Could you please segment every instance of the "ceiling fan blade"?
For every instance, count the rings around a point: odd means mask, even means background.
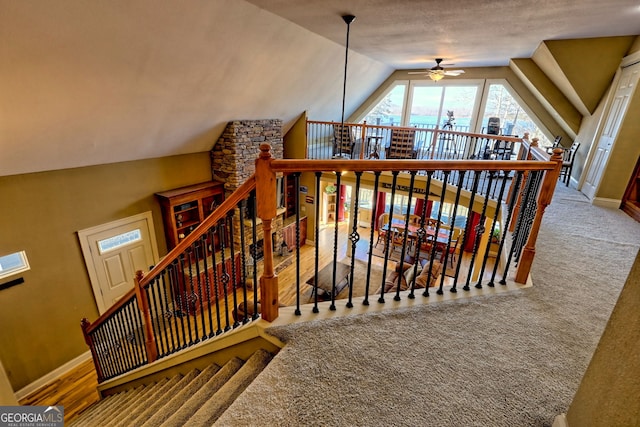
[[[418,71],[416,72],[408,72],[408,74],[430,74],[430,71]]]
[[[447,70],[443,73],[446,75],[451,76],[457,76],[464,73],[464,70]]]

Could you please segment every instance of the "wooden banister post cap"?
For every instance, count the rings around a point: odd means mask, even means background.
[[[81,327],[83,331],[87,331],[85,330],[91,325],[90,321],[86,318],[83,318],[81,321]]]
[[[135,274],[136,279],[139,281],[143,280],[144,274],[142,271],[143,270],[137,270]]]
[[[562,155],[564,151],[562,148],[557,147],[553,149],[552,157],[549,159],[554,160],[562,161]]]
[[[531,145],[536,147],[539,146],[538,141],[539,143],[539,139],[537,138],[533,138],[531,144]]]
[[[270,154],[271,146],[271,145],[267,143],[262,143],[264,144],[260,144],[260,159],[267,159],[271,158],[271,152]]]
[[[525,132],[523,138],[524,140],[528,140],[529,138],[529,132]]]

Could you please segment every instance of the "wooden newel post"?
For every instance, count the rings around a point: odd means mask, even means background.
[[[85,343],[89,346],[93,360],[94,366],[96,370],[98,381],[99,383],[104,380],[104,376],[102,371],[102,367],[99,362],[95,347],[95,344],[92,337],[88,331],[91,324],[89,320],[84,317],[81,321],[81,327],[84,337]]]
[[[556,147],[549,161],[555,161],[556,165],[554,169],[545,173],[544,179],[538,197],[538,208],[529,235],[522,252],[516,273],[515,280],[518,283],[525,283],[529,274],[535,255],[535,247],[542,219],[546,208],[551,202],[560,173],[562,165],[562,149]]]
[[[145,344],[148,362],[151,363],[158,359],[158,354],[155,340],[153,332],[153,328],[151,319],[150,310],[148,305],[147,292],[140,284],[140,282],[144,276],[142,271],[138,270],[136,273],[134,280],[136,296],[138,307],[142,315],[144,326]]]
[[[256,170],[255,174],[256,184],[256,193],[257,215],[261,219],[263,228],[264,256],[264,269],[259,281],[262,319],[273,322],[278,316],[278,278],[274,271],[272,229],[272,220],[277,216],[276,191],[276,175],[271,166],[272,157],[270,151],[270,144],[261,144],[259,157],[256,161]]]

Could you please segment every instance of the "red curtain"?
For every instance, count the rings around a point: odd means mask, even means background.
[[[386,198],[386,193],[384,192],[379,192],[377,193],[376,202],[376,214],[377,218],[375,218],[375,230],[378,230],[378,218],[385,212]]]

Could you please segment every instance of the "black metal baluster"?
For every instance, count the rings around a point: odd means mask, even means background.
[[[433,266],[433,261],[435,258],[438,247],[437,241],[442,222],[443,210],[446,198],[447,190],[447,185],[449,182],[450,170],[444,170],[443,172],[442,187],[438,209],[437,220],[433,238],[433,243],[430,256],[430,266],[429,277],[431,277]],[[442,296],[445,277],[445,272],[446,264],[442,269],[440,284],[436,292],[438,294]]]
[[[501,202],[506,186],[507,180],[503,178],[500,188],[492,224],[485,250],[485,256],[484,256],[480,272],[478,284],[476,284],[476,287],[481,286],[485,269],[489,256],[490,248],[492,243],[493,235],[496,229],[496,225],[501,210],[502,202]],[[499,264],[500,254],[498,253],[495,259],[494,264]],[[488,284],[489,287],[495,287],[491,279]],[[507,232],[503,229],[503,233]]]
[[[378,214],[377,209],[377,199],[379,183],[379,180],[381,172],[378,171],[374,173],[374,187],[373,192],[374,200],[372,204],[372,212],[370,234],[369,248],[368,257],[366,278],[365,287],[365,294],[363,302],[363,305],[368,306],[369,304],[369,296],[371,272],[371,268],[373,253],[373,245],[374,235],[375,229],[377,225]],[[380,230],[377,231],[380,233]]]
[[[200,259],[202,254],[203,260],[207,255],[207,246],[206,241],[202,241],[202,236],[193,243],[194,251],[196,275],[197,293],[198,301],[194,302],[194,328],[196,336],[196,342],[206,339],[206,333],[204,305],[204,294],[202,284],[203,278],[207,276],[208,272],[204,266],[204,261]],[[202,333],[201,337],[198,337],[198,324],[196,308],[198,302],[199,302]],[[201,263],[203,267],[201,270]]]
[[[176,283],[175,264],[171,264],[164,270],[163,279],[164,289],[168,291],[170,302],[166,301],[167,312],[164,313],[165,317],[168,319],[172,333],[172,352],[176,351],[181,347],[180,340],[180,334],[178,318],[180,317],[180,312],[178,308],[176,290],[178,285]]]
[[[237,296],[237,287],[238,283],[237,270],[237,264],[235,252],[235,246],[234,223],[233,219],[235,211],[235,209],[233,209],[228,212],[226,219],[228,224],[229,232],[229,248],[230,252],[231,278],[231,286],[233,306],[233,310],[237,310],[238,305]],[[233,319],[233,328],[239,327],[240,323],[237,319]]]
[[[148,359],[145,342],[143,324],[140,310],[138,308],[137,300],[132,300],[131,309],[132,313],[132,317],[135,327],[136,337],[141,354],[142,358],[142,364],[147,363]]]
[[[333,273],[332,278],[331,299],[331,303],[329,308],[332,312],[336,310],[335,302],[336,284],[337,251],[338,245],[338,232],[339,224],[338,217],[339,207],[341,202],[340,200],[342,196],[341,181],[341,172],[337,171],[339,172],[335,172],[336,178],[337,198],[335,206],[334,234],[333,255]]]
[[[224,331],[227,331],[231,329],[229,315],[228,286],[230,278],[229,274],[227,273],[226,258],[225,252],[226,248],[227,233],[226,228],[226,218],[221,221],[219,225],[219,232],[221,248],[220,254],[221,258],[221,273],[219,279],[222,285],[224,308],[224,318],[225,322]]]
[[[184,296],[186,311],[185,318],[187,326],[188,339],[187,346],[191,346],[194,342],[193,335],[193,330],[191,324],[191,316],[195,310],[195,306],[193,296],[193,274],[191,257],[193,248],[189,247],[179,258],[180,267],[182,277],[185,278],[184,289]],[[185,255],[186,257],[186,262],[187,266],[185,268]],[[188,283],[186,279],[188,276]]]
[[[296,219],[295,234],[295,238],[296,246],[295,244],[296,256],[296,306],[294,314],[297,315],[301,315],[300,304],[300,278],[301,274],[300,267],[300,202],[298,199],[300,192],[300,172],[293,173],[294,179],[294,191],[296,195],[295,215]],[[318,219],[316,216],[316,222]]]
[[[200,238],[202,246],[204,247],[204,255],[202,260],[204,275],[204,297],[201,293],[201,299],[206,299],[206,312],[207,310],[206,319],[203,311],[202,325],[203,329],[202,336],[202,340],[213,336],[211,305],[211,278],[212,271],[209,265],[209,257],[207,253],[215,251],[214,241],[211,239],[210,228]],[[206,321],[208,319],[209,333],[207,333]]]
[[[249,319],[247,314],[248,312],[247,276],[247,269],[246,244],[245,233],[246,229],[244,221],[245,221],[245,212],[247,201],[248,200],[244,199],[239,203],[239,220],[240,226],[239,230],[240,234],[240,246],[241,250],[240,254],[241,260],[241,278],[243,297],[242,306],[244,315],[242,320],[243,324],[248,323]],[[236,316],[239,317],[238,314],[239,309],[236,307]]]
[[[486,212],[489,200],[489,196],[485,194],[478,230],[474,244],[474,249],[472,254],[472,258],[471,265],[473,265],[477,252],[480,242],[481,237],[486,230],[485,226],[486,216]],[[478,289],[482,289],[481,276],[475,286]],[[490,187],[494,178],[494,174],[490,174],[488,184]],[[488,255],[488,252],[486,252],[484,257],[485,262]],[[484,269],[483,267],[480,274],[483,274]],[[490,244],[490,237],[489,242]]]
[[[416,249],[415,249],[414,253],[416,268],[414,274],[417,270],[417,265],[420,261],[421,246],[425,241],[426,234],[425,224],[427,207],[429,202],[428,197],[430,193],[431,182],[433,171],[427,171],[426,176],[427,177],[425,185],[425,197],[423,202],[419,228],[416,233],[417,233]],[[410,288],[410,292],[408,296],[409,299],[415,299],[415,280]],[[428,289],[430,284],[430,275],[429,277],[429,283],[427,283],[423,292],[424,297],[428,297],[429,293]]]
[[[138,338],[137,331],[134,321],[133,312],[133,306],[135,303],[135,299],[127,303],[125,310],[127,321],[128,328],[130,332],[131,340],[131,345],[133,346],[135,358],[135,367],[141,366],[143,364],[143,360],[140,346],[141,344]]]
[[[95,351],[100,361],[100,365],[102,369],[103,377],[105,380],[109,378],[113,375],[113,367],[107,351],[108,345],[103,329],[104,329],[104,324],[100,324],[92,333],[92,336],[94,344],[96,347]]]
[[[215,300],[216,316],[217,326],[216,335],[223,333],[222,326],[220,308],[220,299],[219,280],[219,276],[217,258],[215,249],[212,253],[213,274],[214,290]],[[218,234],[218,241],[222,246],[221,240],[223,239],[220,235],[220,222],[214,226],[215,228],[213,232]],[[255,239],[254,244],[255,246]]]
[[[455,231],[455,227],[457,214],[457,210],[459,205],[462,188],[462,184],[465,178],[466,171],[459,171],[458,182],[454,206],[450,222],[451,228],[446,249],[445,257],[444,258],[443,275],[446,275],[447,264],[449,260],[449,256],[453,257],[455,253],[451,255],[450,250],[452,241],[452,237]],[[463,248],[460,246],[456,246],[460,248],[460,253],[453,279],[453,284],[450,290],[453,293],[457,293],[457,282],[461,264],[462,264],[461,260],[463,252]],[[459,235],[457,239],[461,239]]]
[[[167,293],[169,292],[166,280],[167,269],[165,269],[155,278],[155,282],[159,289],[159,297],[161,310],[156,314],[162,317],[163,330],[165,335],[167,349],[167,353],[172,353],[175,349],[175,345],[173,327],[171,319],[173,316],[171,312],[171,306],[168,300]]]
[[[396,288],[396,293],[394,297],[394,301],[400,301],[401,282],[403,277],[406,249],[408,237],[408,231],[412,197],[415,180],[416,171],[410,171],[410,182],[408,196],[408,204],[407,211],[405,215],[405,220],[403,236],[403,240],[400,259],[399,265],[399,269],[398,282]],[[417,270],[417,266],[414,266],[414,271]]]
[[[316,205],[315,216],[316,220],[315,229],[315,239],[314,246],[315,244],[314,265],[314,279],[313,288],[314,302],[314,306],[312,310],[313,313],[319,313],[318,302],[318,282],[319,260],[319,224],[318,226],[320,215],[320,179],[322,175],[322,172],[315,172],[316,186]]]
[[[119,332],[123,338],[121,339],[122,345],[123,353],[125,357],[127,367],[126,368],[127,371],[131,370],[135,365],[131,347],[130,346],[130,342],[128,338],[129,334],[127,333],[123,311],[123,305],[117,312],[114,317],[115,317]]]
[[[173,284],[172,288],[174,293],[174,301],[177,301],[178,307],[177,313],[176,315],[179,319],[181,335],[180,334],[181,339],[180,348],[182,349],[187,347],[187,333],[185,325],[185,317],[189,315],[185,309],[185,292],[184,275],[181,277],[181,272],[179,259],[177,259],[173,262],[171,270],[173,274]]]
[[[112,359],[114,368],[114,374],[117,375],[124,372],[122,361],[121,357],[119,357],[119,351],[117,351],[119,344],[117,341],[113,331],[112,319],[110,319],[105,323],[105,327],[104,329],[105,333],[108,338],[107,343],[107,353],[108,357]]]
[[[256,208],[256,194],[255,190],[252,190],[249,197],[249,202],[252,207],[252,236],[254,247],[254,257],[253,280],[253,299],[254,309],[253,320],[260,318],[260,313],[258,309],[258,262],[256,250],[257,233]]]
[[[389,258],[389,249],[391,241],[392,228],[392,224],[394,209],[394,202],[396,190],[397,178],[400,172],[395,170],[392,173],[392,187],[390,207],[389,220],[387,226],[387,230],[385,246],[385,255],[384,260],[385,260],[383,268],[382,281],[380,296],[378,300],[379,303],[384,303],[385,285],[385,280],[387,272],[387,266]]]
[[[149,305],[151,321],[154,334],[154,339],[158,345],[159,351],[158,355],[165,355],[164,343],[162,339],[162,336],[158,337],[161,329],[159,323],[160,319],[157,315],[158,311],[156,302],[157,296],[155,290],[152,286],[154,281],[152,280],[147,288],[147,295],[149,296],[148,300],[150,301]]]
[[[517,199],[523,175],[523,171],[519,171],[515,174],[515,178],[512,182],[512,186],[510,199],[507,204],[507,217],[504,226],[504,230],[501,237],[496,259],[489,284],[489,286],[493,286],[499,263],[498,260],[499,260],[506,241],[507,234],[513,217],[513,212],[515,204],[515,200]],[[499,283],[503,285],[507,284],[504,276],[503,278]],[[507,258],[507,267],[510,260]]]
[[[523,221],[524,226],[521,233],[518,234],[519,239],[516,251],[517,251],[516,259],[519,261],[522,250],[523,250],[530,233],[535,217],[538,206],[537,203],[537,197],[542,179],[543,171],[531,171],[532,178],[532,182],[527,201],[525,205]]]
[[[474,211],[473,209],[479,183],[481,175],[481,171],[474,171],[473,181],[471,195],[468,208],[469,213],[467,223],[465,229],[465,235],[463,239],[463,248],[465,248],[468,240],[472,234],[472,223],[471,219]],[[471,276],[473,268],[473,263],[475,252],[472,255],[472,261],[468,269],[466,281],[464,287],[463,285],[463,290],[468,291],[470,290],[469,283],[470,285]],[[477,236],[477,230],[475,230],[475,231]]]
[[[159,340],[157,337],[157,324],[155,328],[154,325],[154,318],[153,313],[150,312],[152,331],[153,336],[157,355],[161,355],[159,344]],[[148,306],[150,311],[151,311],[152,303],[151,305],[152,296],[152,292],[147,288],[146,292],[143,293],[143,295],[146,295],[147,303],[147,308]]]
[[[362,173],[362,171],[355,172],[356,178],[355,197],[355,201],[352,201],[354,208],[353,210],[354,214],[352,218],[353,224],[352,231],[349,236],[349,240],[351,241],[351,255],[350,272],[348,278],[349,283],[348,284],[349,289],[348,292],[348,300],[346,306],[348,308],[352,308],[353,306],[352,300],[353,294],[354,268],[356,248],[357,242],[361,239],[357,230],[358,224],[359,198],[360,184]]]

